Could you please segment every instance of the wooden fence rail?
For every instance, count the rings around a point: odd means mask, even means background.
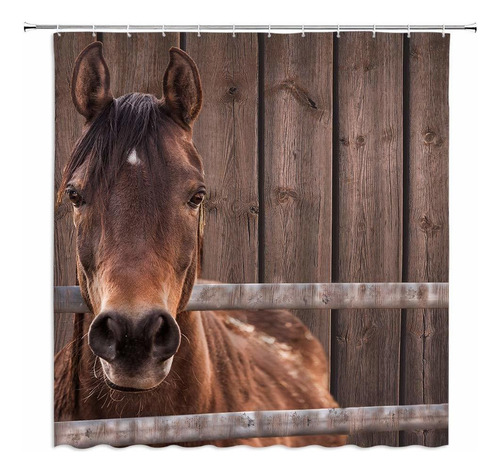
[[[172,416],[61,422],[55,422],[55,445],[68,444],[76,447],[85,448],[100,444],[107,444],[115,446],[124,446],[136,444],[161,444],[259,437],[280,437],[305,435],[342,434],[350,435],[360,432],[380,432],[428,429],[445,429],[448,425],[448,404],[428,405],[388,406],[328,409],[260,411]]]
[[[187,310],[254,309],[269,309],[273,308],[294,309],[350,309],[401,308],[448,308],[448,283],[306,283],[302,284],[288,283],[279,284],[195,284]],[[54,295],[54,312],[59,313],[82,313],[89,312],[82,297],[78,286],[57,286]]]

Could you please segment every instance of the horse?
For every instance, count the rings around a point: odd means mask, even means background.
[[[55,356],[55,421],[265,410],[325,408],[339,407],[327,388],[327,363],[321,344],[296,317],[284,310],[186,311],[186,306],[200,270],[203,232],[203,202],[206,192],[202,160],[192,140],[193,125],[202,107],[202,89],[198,69],[187,53],[176,47],[169,50],[169,62],[163,78],[163,98],[135,92],[114,99],[111,92],[109,70],[103,55],[102,43],[97,41],[86,47],[75,61],[71,86],[72,99],[77,110],[85,119],[82,135],[76,143],[63,173],[58,202],[67,199],[71,203],[76,234],[77,275],[81,293],[91,313],[75,315],[73,339]],[[296,446],[315,444],[327,446],[343,445],[346,437],[335,435],[237,439],[179,444],[186,446],[209,444],[224,446],[243,444],[262,446],[277,444]]]

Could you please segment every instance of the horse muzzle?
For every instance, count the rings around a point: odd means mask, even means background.
[[[89,332],[89,345],[93,353],[100,358],[106,380],[111,388],[130,391],[147,390],[154,388],[163,381],[170,371],[173,358],[180,345],[180,330],[174,318],[166,312],[161,310],[153,310],[140,317],[131,317],[115,311],[107,311],[98,315],[92,323]]]

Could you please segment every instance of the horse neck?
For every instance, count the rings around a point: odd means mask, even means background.
[[[181,331],[181,343],[178,351],[174,358],[171,373],[176,379],[179,384],[180,389],[199,393],[203,393],[203,397],[207,400],[210,389],[213,385],[211,377],[213,373],[205,329],[202,318],[203,316],[197,311],[179,313],[176,319]]]

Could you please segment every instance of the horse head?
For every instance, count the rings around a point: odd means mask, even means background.
[[[201,206],[205,193],[202,161],[192,141],[192,127],[201,109],[202,95],[199,75],[196,65],[186,53],[176,48],[170,49],[170,60],[163,79],[163,96],[160,100],[151,95],[136,93],[113,98],[109,70],[102,54],[102,43],[94,42],[81,52],[75,63],[72,82],[72,96],[75,107],[86,119],[82,135],[76,144],[64,172],[59,197],[71,201],[76,234],[78,279],[83,297],[94,315],[88,336],[89,347],[101,362],[106,382],[113,388],[124,390],[149,390],[160,384],[167,376],[180,343],[180,330],[175,317],[186,307],[197,275],[202,223]]]

